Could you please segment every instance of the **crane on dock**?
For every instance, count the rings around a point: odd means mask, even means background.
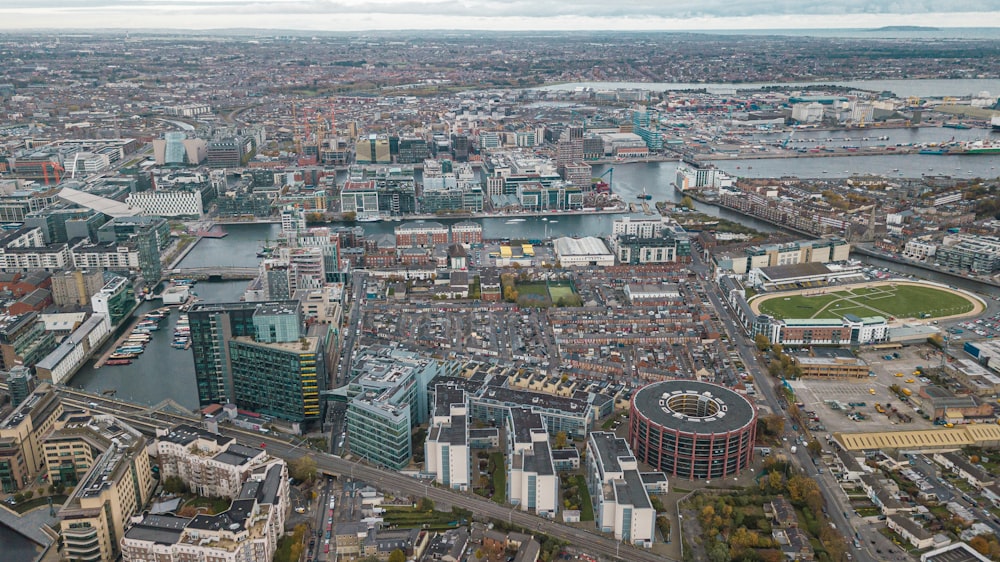
[[[592,183],[600,183],[606,175],[608,177],[607,185],[608,187],[608,192],[612,192],[613,176],[614,167],[610,167],[599,176],[593,179],[597,181],[592,181]]]

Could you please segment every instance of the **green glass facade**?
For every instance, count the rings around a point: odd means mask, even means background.
[[[373,402],[359,398],[352,401],[347,412],[347,432],[349,436],[349,446],[352,453],[373,463],[395,470],[401,470],[408,466],[412,451],[410,412],[409,404],[394,406]]]
[[[197,305],[188,311],[199,401],[201,405],[233,403],[239,408],[294,422],[309,422],[321,420],[319,394],[326,389],[326,372],[325,341],[318,337],[303,337],[301,310],[297,301],[277,301],[264,303],[233,303]]]

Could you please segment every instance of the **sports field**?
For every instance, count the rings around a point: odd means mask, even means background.
[[[851,314],[861,317],[875,316],[924,319],[958,316],[979,310],[981,304],[957,291],[945,288],[905,282],[888,282],[841,288],[812,289],[790,294],[786,293],[770,295],[754,300],[752,305],[755,310],[781,319],[835,319]]]

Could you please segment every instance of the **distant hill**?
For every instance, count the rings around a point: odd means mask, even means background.
[[[897,32],[902,31],[940,31],[940,28],[935,27],[923,26],[895,25],[893,26],[886,26],[868,30],[872,32],[889,31]]]

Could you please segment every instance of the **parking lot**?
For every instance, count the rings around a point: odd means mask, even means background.
[[[912,374],[919,367],[929,367],[940,364],[940,360],[928,354],[930,346],[923,345],[894,350],[870,351],[858,355],[868,363],[875,376],[862,379],[806,379],[790,381],[798,401],[804,404],[803,410],[815,412],[825,433],[849,432],[882,431],[894,426],[898,429],[925,429],[933,427],[931,420],[924,419],[909,402],[905,403],[888,388],[892,385],[907,388],[915,395],[923,384],[919,375]],[[876,403],[890,412],[894,406],[902,416],[895,415],[891,416],[876,411]],[[884,359],[897,352],[900,358]],[[910,422],[903,421],[908,415]]]

